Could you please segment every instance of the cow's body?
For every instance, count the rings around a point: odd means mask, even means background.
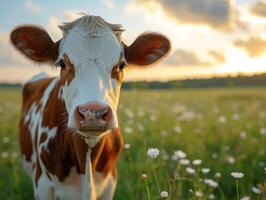
[[[121,34],[124,30],[120,24],[110,24],[98,16],[85,15],[71,22],[59,27],[63,32],[63,36],[58,42],[53,42],[49,35],[42,27],[31,25],[20,26],[11,31],[10,39],[15,48],[28,58],[39,63],[52,63],[60,68],[60,76],[56,78],[48,78],[43,75],[35,76],[23,86],[23,101],[20,125],[20,144],[24,164],[33,182],[36,199],[43,200],[94,200],[98,199],[109,200],[113,198],[116,182],[116,169],[115,164],[123,144],[118,125],[117,109],[121,85],[123,80],[124,68],[128,65],[146,66],[161,60],[170,50],[170,41],[163,35],[156,33],[145,33],[141,35],[129,46],[122,42]]]
[[[61,97],[61,90],[58,78],[44,78],[37,80],[35,78],[24,85],[23,92],[23,99],[22,114],[20,124],[20,138],[21,150],[25,167],[31,177],[33,182],[36,199],[44,200],[55,199],[82,199],[85,192],[82,188],[86,181],[89,175],[85,170],[86,162],[91,162],[86,159],[88,147],[83,137],[67,128],[67,113],[65,109],[64,101]],[[116,182],[116,170],[115,163],[122,146],[122,138],[118,129],[113,129],[105,134],[92,150],[91,160],[92,164],[93,183],[97,199],[111,199],[113,195]]]

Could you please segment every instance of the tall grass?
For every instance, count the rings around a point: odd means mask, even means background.
[[[125,142],[125,147],[118,162],[119,178],[115,198],[119,200],[125,199],[129,200],[144,199],[161,199],[161,191],[166,191],[169,199],[222,199],[226,200],[237,199],[237,191],[240,198],[263,199],[265,194],[266,186],[262,186],[266,179],[265,169],[266,165],[266,88],[243,88],[239,89],[170,90],[142,90],[122,91],[119,109],[119,116]],[[20,161],[17,128],[21,103],[21,97],[19,89],[0,89],[0,195],[1,199],[17,200],[22,199],[33,200],[32,184],[30,179],[23,170]],[[241,171],[245,176],[239,181],[237,190],[234,178],[229,174],[234,171]],[[152,159],[145,152],[152,147],[159,149],[160,153],[157,158]]]

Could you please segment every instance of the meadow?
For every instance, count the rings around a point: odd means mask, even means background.
[[[227,200],[236,199],[249,200],[266,199],[266,88],[222,88],[218,89],[156,90],[132,90],[122,91],[119,108],[119,116],[125,144],[118,163],[119,179],[115,196],[115,200],[169,199],[173,200],[200,199],[220,199]],[[18,124],[21,101],[20,89],[1,88],[0,93],[0,199],[7,200],[33,200],[32,182],[23,170],[21,163],[18,142]],[[153,159],[147,153],[148,148],[157,148],[160,152],[158,156],[155,152]],[[234,171],[243,173],[243,177],[235,178],[230,174]]]

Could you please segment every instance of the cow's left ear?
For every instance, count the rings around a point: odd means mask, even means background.
[[[16,47],[16,49],[32,60],[39,63],[44,62],[53,62],[57,59],[59,42],[54,43],[47,32],[41,27],[40,26],[30,25],[24,25],[22,26],[17,27],[11,32],[10,36],[10,40],[12,44]]]
[[[142,66],[146,66],[154,63],[162,59],[168,53],[171,48],[171,44],[168,38],[165,36],[161,34],[157,33],[145,33],[141,35],[129,46],[125,46],[125,57],[126,61],[130,64]]]

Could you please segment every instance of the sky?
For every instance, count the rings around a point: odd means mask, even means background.
[[[24,82],[36,73],[44,71],[51,75],[56,75],[60,72],[48,65],[34,64],[21,55],[9,43],[9,32],[16,26],[24,24],[35,24],[43,26],[48,32],[53,40],[57,41],[62,37],[61,32],[57,26],[65,22],[69,22],[81,16],[79,13],[102,16],[108,22],[122,24],[126,31],[122,34],[123,41],[127,44],[131,44],[137,36],[146,31],[156,31],[165,34],[171,40],[172,50],[165,60],[155,66],[143,69],[129,67],[124,78],[129,81],[145,80],[149,81],[156,80],[162,81],[193,78],[206,78],[216,76],[222,76],[244,74],[251,75],[266,72],[266,0],[159,0],[59,0],[55,1],[27,0],[9,0],[1,3],[0,14],[0,82]]]

